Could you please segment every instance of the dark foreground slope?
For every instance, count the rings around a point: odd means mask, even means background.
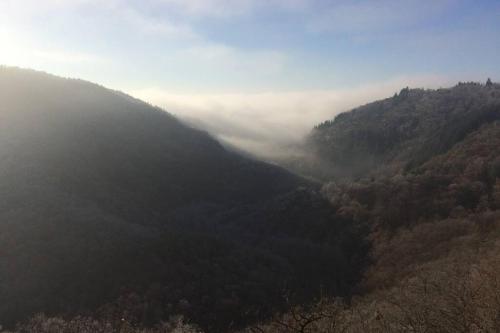
[[[321,292],[345,295],[359,275],[364,259],[363,230],[338,214],[311,184],[277,167],[248,159],[227,151],[220,144],[205,133],[186,127],[169,114],[123,94],[86,82],[59,78],[36,72],[0,67],[0,324],[11,325],[34,313],[44,312],[50,315],[90,315],[113,320],[124,318],[128,322],[151,325],[179,312],[208,330],[219,331],[261,318],[284,305],[284,291],[299,300],[307,300]]]
[[[444,153],[455,144],[482,125],[500,118],[500,85],[496,84],[483,85],[476,83],[462,83],[450,89],[427,90],[406,88],[393,97],[368,104],[339,115],[333,120],[327,121],[317,126],[310,136],[306,147],[312,159],[302,162],[303,172],[324,179],[347,177],[353,179],[365,177],[369,174],[394,174],[420,165],[436,155]]]

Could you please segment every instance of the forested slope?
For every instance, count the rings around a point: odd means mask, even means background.
[[[19,130],[3,130],[0,227],[0,296],[9,301],[0,305],[0,317],[11,323],[41,311],[52,317],[36,316],[17,328],[19,332],[196,332],[195,325],[208,332],[231,331],[266,332],[499,332],[500,290],[500,88],[499,84],[462,83],[450,89],[429,90],[405,89],[391,98],[363,106],[316,127],[305,144],[310,158],[291,163],[294,170],[325,182],[321,184],[308,182],[283,170],[230,153],[205,134],[186,127],[167,114],[124,95],[85,83],[44,76],[36,72],[8,74],[61,82],[65,87],[77,84],[79,93],[89,88],[125,103],[103,117],[98,106],[76,101],[82,110],[72,117],[56,102],[61,115],[47,111],[34,122],[26,122],[23,104],[17,105],[20,113],[0,113]],[[190,325],[176,319],[164,322],[174,314],[183,315]],[[54,100],[62,87],[49,91]]]
[[[332,169],[332,174],[322,173],[321,176],[330,178],[322,190],[341,215],[351,218],[355,223],[368,223],[372,248],[370,268],[365,273],[363,281],[358,285],[357,296],[347,300],[326,298],[313,305],[298,307],[257,328],[261,332],[496,332],[500,330],[500,106],[497,104],[500,85],[460,84],[454,88],[436,91],[405,90],[397,97],[374,103],[338,117],[314,129],[313,137],[330,160],[323,167]],[[338,153],[347,147],[353,147],[355,155],[347,155],[348,163],[337,165]],[[348,174],[346,166],[354,162],[349,156],[370,162]],[[380,135],[396,140],[388,144],[381,144]],[[402,94],[406,108],[397,107]],[[417,119],[410,131],[407,119]],[[405,130],[398,130],[393,124],[404,126]]]
[[[222,331],[261,319],[286,306],[283,294],[292,293],[297,301],[306,301],[324,290],[330,294],[347,295],[361,272],[365,250],[363,231],[352,227],[349,221],[338,216],[319,192],[319,186],[277,167],[243,157],[228,151],[206,133],[187,127],[168,113],[125,95],[84,81],[64,79],[37,72],[10,68],[0,68],[0,324],[10,326],[36,313],[69,316],[83,314],[114,321],[123,319],[142,325],[154,325],[174,314],[181,314],[209,331]]]
[[[306,174],[326,180],[345,177],[353,179],[365,177],[370,174],[393,174],[419,166],[434,156],[444,153],[454,145],[482,125],[500,118],[500,85],[491,83],[487,85],[472,82],[459,84],[451,88],[434,90],[412,89],[405,88],[391,98],[380,100],[354,109],[316,126],[307,140],[306,147],[309,159],[297,163],[299,170]]]

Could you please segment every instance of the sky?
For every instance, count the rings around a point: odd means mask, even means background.
[[[358,105],[392,95],[405,86],[431,88],[450,86],[459,81],[485,81],[487,77],[500,82],[500,0],[183,0],[0,0],[0,64],[35,69],[66,77],[81,78],[125,92],[161,107],[196,126],[203,127],[222,140],[266,157],[283,151],[288,144],[300,141],[314,125]]]

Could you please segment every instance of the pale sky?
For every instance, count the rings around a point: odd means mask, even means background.
[[[0,0],[0,64],[36,69],[63,76],[81,78],[123,91],[162,107],[184,119],[196,119],[195,123],[207,129],[220,138],[254,151],[264,151],[273,145],[297,141],[315,124],[330,118],[339,112],[374,99],[389,96],[403,87],[435,87],[452,85],[460,80],[500,80],[500,0],[351,0],[18,0]]]

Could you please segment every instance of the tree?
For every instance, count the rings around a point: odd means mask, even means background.
[[[409,87],[405,87],[407,88],[403,88],[400,92],[399,95],[401,98],[405,98],[409,96],[410,92],[410,91]]]
[[[486,83],[486,87],[491,87],[493,84],[490,78],[488,78]]]

